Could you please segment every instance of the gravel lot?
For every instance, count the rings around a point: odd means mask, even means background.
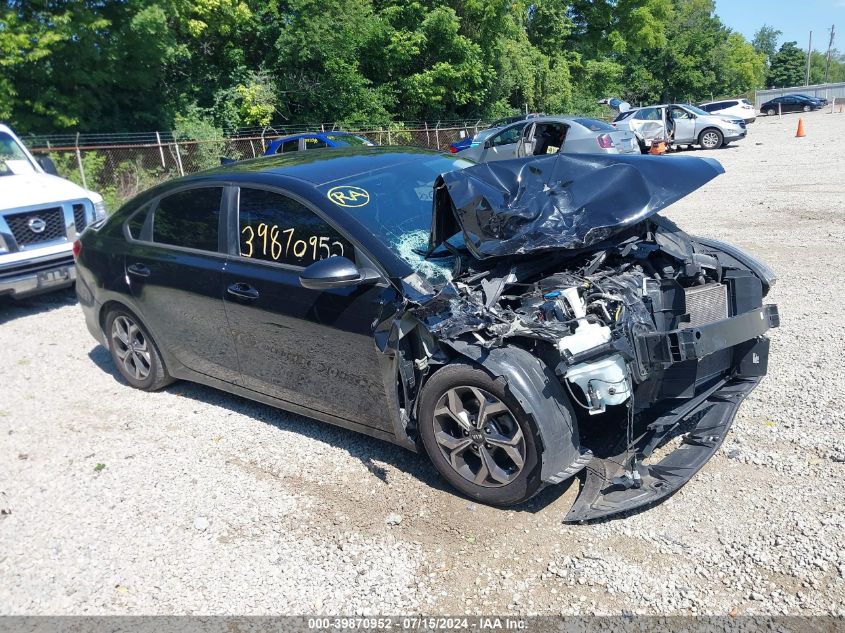
[[[0,302],[0,614],[165,614],[462,613],[617,614],[621,612],[675,614],[845,614],[845,319],[845,178],[845,115],[817,112],[804,116],[808,137],[794,139],[798,116],[757,120],[745,142],[707,155],[721,160],[728,173],[672,208],[668,215],[688,231],[730,240],[768,260],[781,277],[769,298],[779,304],[783,326],[774,332],[769,376],[744,404],[724,448],[686,487],[662,505],[625,519],[585,527],[560,523],[577,491],[576,485],[548,489],[525,508],[509,512],[473,504],[448,491],[423,458],[383,443],[197,385],[178,383],[155,395],[130,389],[116,376],[106,351],[94,344],[71,293],[59,293],[18,304]]]

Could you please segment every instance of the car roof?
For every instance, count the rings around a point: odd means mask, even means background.
[[[354,133],[336,130],[331,130],[329,131],[311,131],[301,132],[276,138],[271,141],[271,143],[276,143],[299,138],[314,136],[330,136],[328,135],[337,136],[355,136]]]
[[[198,173],[196,176],[240,179],[244,175],[266,174],[291,177],[318,185],[368,172],[391,167],[405,163],[425,161],[442,153],[415,147],[388,147],[368,146],[357,147],[322,148],[318,151],[285,153],[236,162]]]

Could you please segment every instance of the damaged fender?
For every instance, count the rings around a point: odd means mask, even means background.
[[[507,382],[508,388],[523,408],[535,420],[542,443],[541,465],[541,480],[550,483],[558,483],[581,471],[591,458],[590,452],[583,453],[580,448],[577,419],[563,388],[553,371],[537,358],[524,349],[516,347],[485,348],[459,340],[442,341],[459,354],[485,369],[494,377],[501,377]]]

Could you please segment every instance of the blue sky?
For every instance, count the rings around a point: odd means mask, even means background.
[[[807,47],[809,31],[813,30],[813,49],[820,50],[827,50],[830,25],[836,24],[835,48],[845,52],[845,0],[802,0],[798,2],[785,0],[716,0],[716,11],[724,24],[751,39],[760,26],[767,24],[783,32],[780,42],[794,40],[803,48]]]

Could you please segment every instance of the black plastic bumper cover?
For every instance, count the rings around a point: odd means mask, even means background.
[[[654,465],[639,465],[640,485],[636,487],[624,487],[614,483],[614,479],[623,475],[635,456],[642,451],[650,438],[646,434],[628,451],[624,439],[618,446],[618,451],[609,456],[592,458],[585,469],[586,477],[579,496],[563,521],[578,523],[607,517],[653,504],[671,495],[692,478],[695,474],[715,453],[723,443],[741,402],[760,383],[761,377],[729,379],[697,401],[680,419],[680,423],[697,419],[694,427],[684,435],[682,444]]]

